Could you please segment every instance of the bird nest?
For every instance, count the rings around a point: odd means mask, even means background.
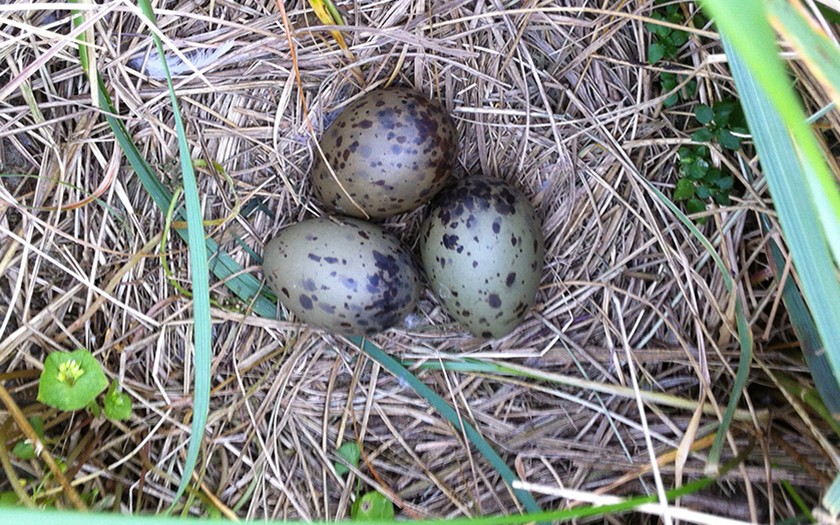
[[[407,518],[517,513],[522,501],[465,426],[473,427],[546,510],[573,507],[608,496],[651,495],[702,478],[710,463],[722,465],[715,483],[682,499],[678,505],[705,513],[762,520],[796,515],[795,491],[812,507],[831,479],[836,453],[824,424],[778,386],[784,381],[810,385],[767,252],[780,236],[748,138],[738,152],[712,146],[711,161],[735,178],[731,201],[685,219],[683,204],[671,201],[679,177],[680,147],[692,144],[694,105],[737,96],[713,27],[696,26],[675,58],[651,65],[647,58],[653,2],[509,2],[435,1],[343,2],[345,50],[305,3],[166,1],[155,6],[197,176],[207,235],[226,253],[242,268],[236,275],[211,279],[212,346],[210,411],[203,437],[190,432],[194,364],[192,282],[187,244],[174,234],[178,218],[159,208],[120,148],[86,74],[97,70],[138,152],[170,192],[182,186],[174,113],[150,33],[132,2],[84,4],[90,69],[82,69],[67,3],[51,11],[1,10],[0,134],[0,372],[14,405],[5,413],[44,417],[47,450],[66,465],[66,475],[88,505],[138,513],[168,508],[180,480],[189,439],[204,439],[190,510],[260,518],[334,519],[348,516],[357,492],[380,491]],[[542,222],[547,254],[536,304],[514,332],[498,340],[477,339],[457,325],[428,288],[405,323],[369,339],[455,409],[454,423],[409,382],[346,339],[311,329],[278,307],[274,317],[260,315],[230,289],[240,274],[262,279],[259,257],[266,242],[287,224],[327,213],[314,196],[309,177],[317,139],[350,98],[387,85],[408,85],[442,103],[454,118],[461,138],[455,177],[478,173],[505,179],[528,195]],[[111,421],[87,411],[59,412],[36,402],[38,370],[49,352],[88,348],[134,402],[130,420]],[[60,486],[42,463],[1,452],[38,503],[54,500]],[[719,462],[708,454],[741,367],[750,366],[749,384],[736,408]],[[423,208],[385,220],[382,226],[415,251]],[[734,307],[740,302],[752,332],[753,363],[743,363]],[[336,473],[343,443],[357,443],[362,457],[349,473]],[[807,102],[817,107],[825,97],[812,79],[799,71]],[[8,450],[22,437],[8,416],[1,433]],[[691,84],[697,92],[669,106],[664,101]],[[661,73],[675,73],[681,85],[664,90]],[[694,5],[681,4],[690,28]],[[776,267],[782,282],[791,273]]]

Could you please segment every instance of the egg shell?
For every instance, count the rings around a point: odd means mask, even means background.
[[[302,221],[284,229],[265,246],[263,271],[269,286],[278,296],[283,305],[299,319],[311,326],[339,335],[369,335],[382,331],[399,323],[414,309],[421,289],[420,278],[410,254],[397,239],[373,224],[354,219],[316,218]]]
[[[361,218],[382,218],[415,209],[429,200],[443,188],[449,180],[457,155],[457,129],[449,113],[442,105],[409,88],[397,87],[371,91],[346,107],[323,135],[319,143],[324,159],[316,150],[311,175],[315,195],[330,210],[340,214]],[[331,173],[324,157],[336,174]]]
[[[542,273],[545,248],[540,223],[533,207],[525,195],[503,180],[479,176],[462,179],[443,191],[434,202],[429,216],[421,227],[420,250],[423,266],[431,287],[453,317],[477,337],[498,338],[510,333],[521,321],[534,303]]]

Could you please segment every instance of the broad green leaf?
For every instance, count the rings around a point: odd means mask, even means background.
[[[16,443],[11,452],[14,456],[21,460],[27,461],[35,458],[35,450],[33,444],[25,440],[21,440]]]
[[[705,127],[703,127],[692,133],[691,137],[694,142],[709,142],[713,137],[712,131]]]
[[[106,418],[118,421],[130,420],[132,408],[132,399],[126,394],[118,390],[116,382],[112,382],[103,400],[104,411]]]
[[[353,504],[351,511],[351,519],[358,521],[393,521],[395,515],[393,503],[377,491],[372,491],[366,493]]]
[[[84,408],[108,387],[108,381],[99,363],[91,353],[83,348],[72,352],[53,352],[47,356],[39,381],[39,387],[37,399],[44,404],[66,411],[72,411]]]
[[[0,507],[11,507],[20,505],[20,500],[17,494],[13,491],[5,491],[0,493]],[[2,517],[3,513],[0,513],[0,517]]]
[[[740,147],[740,138],[736,137],[729,130],[721,129],[716,132],[716,137],[719,143],[723,146],[731,150],[738,150]]]
[[[675,190],[673,194],[673,200],[678,201],[686,200],[694,197],[695,193],[695,183],[689,179],[685,178],[681,178],[677,183]]]
[[[688,33],[684,31],[676,30],[671,33],[670,38],[671,36],[671,41],[676,48],[681,47],[687,43],[688,39]]]
[[[653,23],[647,22],[645,24],[646,29],[651,33],[660,37],[667,37],[671,33],[672,29],[668,27]],[[655,12],[651,17],[652,18],[661,20],[663,18]]]
[[[733,188],[734,182],[734,177],[730,176],[725,176],[717,179],[716,184],[719,189],[727,191]]]
[[[686,175],[693,180],[698,180],[702,179],[705,175],[709,168],[709,162],[703,158],[698,157],[692,162],[688,165],[688,169]]]
[[[695,118],[702,124],[706,125],[712,122],[715,116],[713,109],[707,105],[703,104],[698,104],[695,108]]]
[[[691,198],[686,204],[686,210],[691,214],[698,213],[702,212],[706,210],[706,204],[701,200],[697,198]]]
[[[733,101],[720,101],[714,105],[713,111],[714,115],[714,120],[718,126],[724,127],[728,125],[730,118],[737,108],[737,103]]]
[[[666,49],[662,42],[654,42],[649,45],[647,52],[648,58],[648,62],[651,64],[655,64],[664,58],[666,53]]]
[[[354,441],[344,443],[337,449],[337,455],[344,459],[346,463],[354,467],[358,467],[361,453],[359,445]],[[337,475],[341,476],[349,472],[349,468],[342,463],[337,461],[333,464]]]
[[[704,184],[699,184],[696,188],[696,196],[700,199],[704,200],[709,198],[711,195],[711,191],[709,187]]]

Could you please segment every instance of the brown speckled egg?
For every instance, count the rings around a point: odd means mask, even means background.
[[[316,196],[330,210],[346,215],[362,218],[382,218],[418,208],[441,190],[448,180],[457,156],[457,130],[451,117],[444,107],[420,93],[409,88],[386,88],[372,91],[347,106],[325,132],[320,141],[321,150],[336,176],[330,170],[316,150],[312,171],[312,181]]]
[[[532,206],[526,196],[505,181],[487,177],[470,177],[461,180],[443,191],[434,202],[430,215],[421,227],[420,250],[423,266],[431,287],[446,307],[449,313],[476,337],[499,338],[509,333],[517,326],[534,303],[542,273],[545,248],[540,223]]]
[[[370,335],[398,324],[414,309],[421,289],[419,276],[410,255],[398,240],[375,225],[355,219],[339,219],[317,218],[302,221],[284,229],[266,245],[263,258],[263,271],[268,284],[285,307],[301,321],[334,334],[347,335]]]

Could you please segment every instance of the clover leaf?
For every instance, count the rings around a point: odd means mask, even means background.
[[[101,393],[108,387],[108,381],[99,363],[91,353],[84,349],[79,349],[73,352],[55,352],[47,356],[39,381],[38,400],[45,404],[64,411],[72,411],[81,409],[87,406]]]

